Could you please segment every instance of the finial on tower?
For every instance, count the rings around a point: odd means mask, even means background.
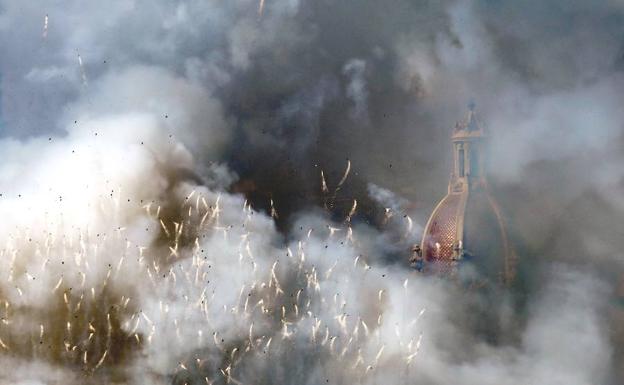
[[[472,99],[468,104],[468,117],[465,125],[469,132],[470,131],[475,131],[479,130],[479,128],[475,114],[476,104]]]
[[[463,121],[457,123],[455,127],[455,133],[462,132],[472,133],[477,132],[482,132],[482,128],[477,118],[475,110],[476,110],[476,103],[471,99],[467,105],[468,111]]]

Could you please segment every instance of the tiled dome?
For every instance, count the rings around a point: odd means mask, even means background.
[[[456,240],[458,221],[458,213],[462,197],[458,194],[449,194],[441,201],[432,214],[428,224],[425,230],[422,246],[424,260],[429,263],[437,262],[436,270],[450,271],[456,258],[455,254],[458,247]]]
[[[427,222],[420,247],[420,270],[433,273],[456,275],[464,264],[470,264],[480,277],[495,278],[503,282],[508,282],[513,278],[515,258],[510,245],[499,207],[489,190],[485,172],[484,150],[485,131],[477,121],[473,105],[463,123],[457,123],[452,136],[454,163],[447,194],[438,204]]]

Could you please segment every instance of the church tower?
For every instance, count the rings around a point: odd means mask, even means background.
[[[472,282],[488,282],[497,281],[506,285],[513,279],[514,273],[515,257],[509,243],[508,237],[499,207],[488,187],[485,148],[487,137],[485,129],[478,120],[475,111],[475,106],[471,102],[466,118],[456,124],[451,137],[453,158],[454,159],[447,194],[436,206],[425,227],[421,244],[416,249],[416,254],[413,259],[418,270],[436,274],[447,275]]]

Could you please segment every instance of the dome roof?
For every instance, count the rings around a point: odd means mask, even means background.
[[[487,190],[479,190],[470,194],[450,193],[443,198],[433,212],[425,228],[421,248],[425,271],[438,274],[455,274],[461,265],[468,262],[480,275],[506,282],[513,275],[512,255],[508,242],[505,226],[500,214],[497,203]]]
[[[457,125],[452,136],[454,163],[447,194],[434,209],[425,227],[419,251],[421,269],[427,272],[456,275],[459,271],[459,267],[468,263],[471,267],[470,271],[476,272],[478,276],[508,282],[512,279],[515,259],[509,244],[504,223],[498,205],[489,190],[486,178],[483,150],[484,132],[477,122],[473,108],[471,109],[465,122]]]
[[[457,240],[458,219],[458,214],[460,210],[461,194],[449,194],[443,198],[434,210],[425,229],[421,248],[423,253],[424,260],[429,263],[436,262],[435,270],[442,272],[450,272],[457,258],[456,251],[459,247]]]

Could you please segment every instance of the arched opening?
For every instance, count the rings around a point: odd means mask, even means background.
[[[460,147],[458,153],[458,171],[459,177],[464,177],[465,173],[464,168],[465,159],[464,150],[462,147]]]

